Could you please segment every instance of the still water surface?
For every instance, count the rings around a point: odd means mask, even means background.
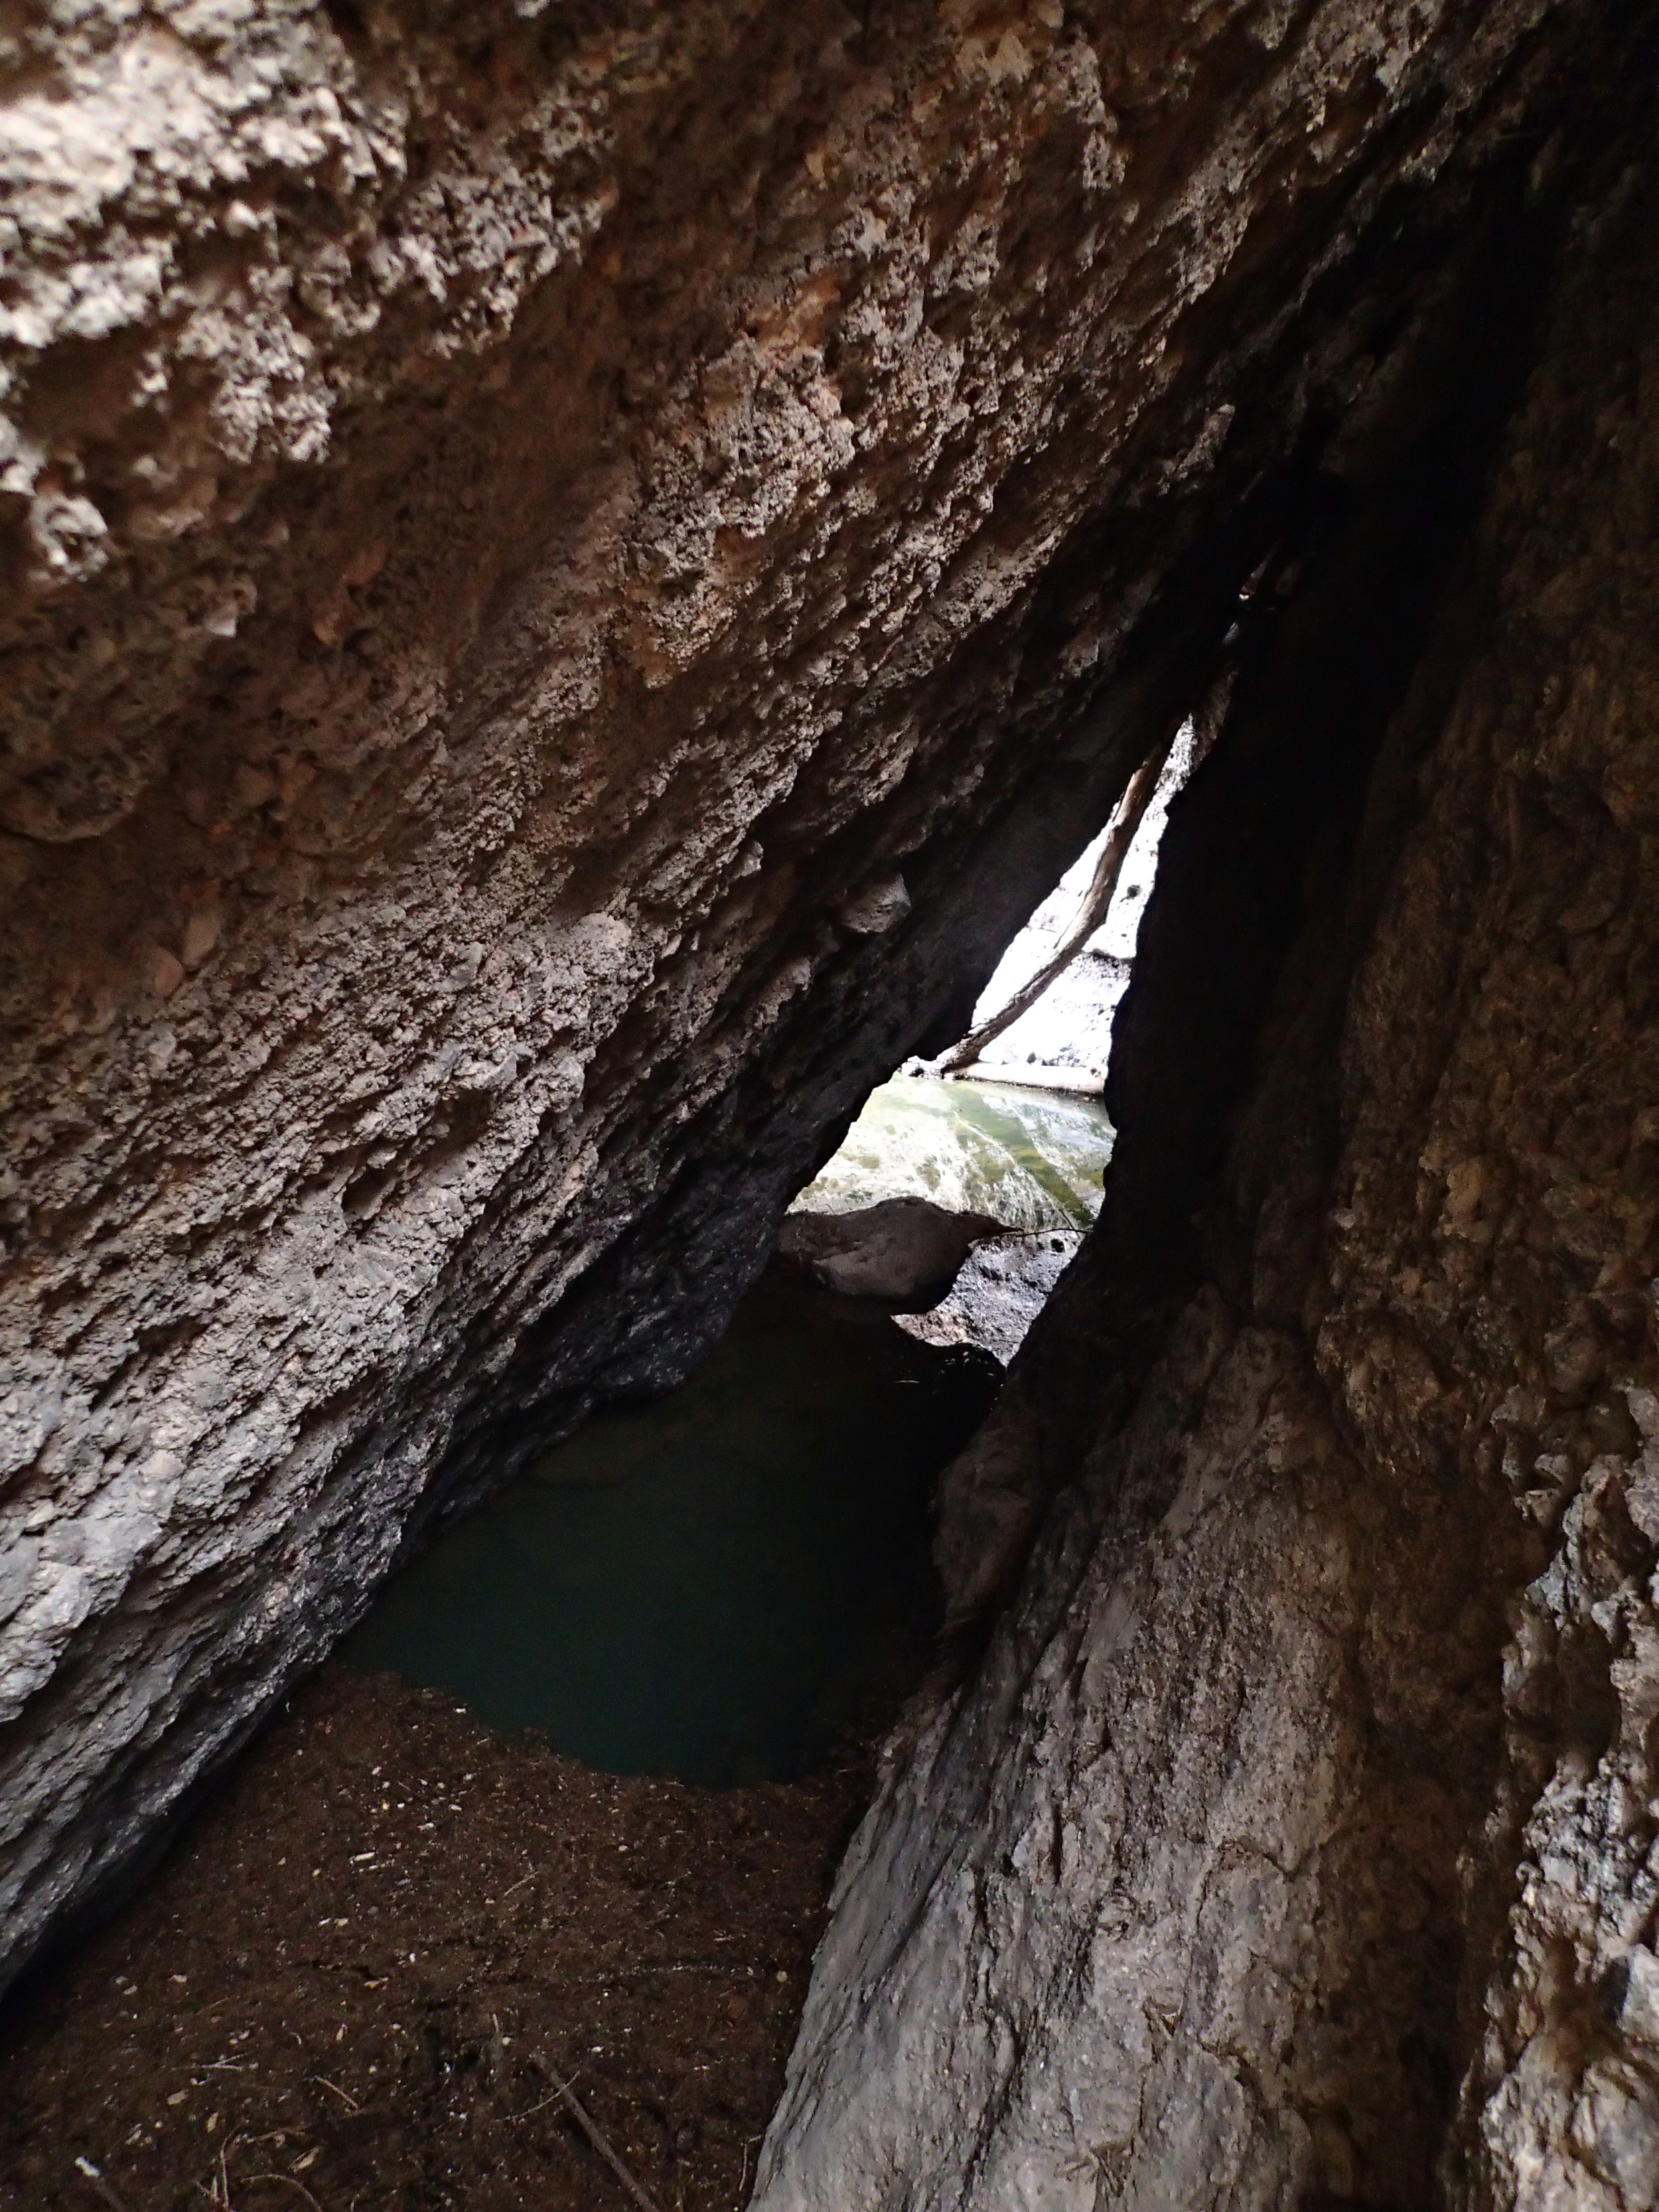
[[[929,1501],[933,1480],[983,1418],[1000,1373],[984,1355],[918,1345],[886,1319],[768,1279],[744,1303],[725,1340],[690,1382],[659,1402],[601,1413],[501,1495],[441,1537],[389,1585],[342,1656],[451,1692],[495,1728],[544,1729],[556,1748],[609,1771],[672,1773],[712,1784],[797,1775],[906,1692],[933,1622]]]
[[[490,1725],[543,1729],[556,1748],[609,1771],[672,1773],[714,1784],[800,1773],[845,1733],[872,1723],[908,1688],[931,1627],[930,1499],[933,1481],[988,1411],[1000,1372],[984,1354],[918,1344],[881,1314],[768,1277],[744,1303],[724,1342],[686,1385],[659,1401],[601,1413],[498,1497],[445,1534],[389,1584],[343,1656],[454,1694]],[[836,1212],[911,1192],[1032,1230],[1086,1226],[1098,1207],[1112,1127],[1097,1103],[1051,1093],[898,1077],[874,1093],[840,1152],[799,1202]]]

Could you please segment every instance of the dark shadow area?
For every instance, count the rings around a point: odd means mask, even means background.
[[[673,1774],[709,1785],[796,1778],[845,1743],[878,1733],[925,1670],[939,1607],[929,1555],[933,1483],[983,1416],[1002,1375],[988,1354],[920,1345],[869,1301],[834,1297],[773,1268],[744,1301],[726,1338],[690,1381],[660,1400],[603,1411],[402,1571],[341,1650],[348,1662],[452,1692],[492,1727],[543,1730],[555,1748],[607,1772]]]
[[[1164,1342],[1170,1316],[1197,1280],[1210,1273],[1248,1305],[1255,1224],[1249,1160],[1230,1164],[1238,1109],[1278,1039],[1274,1001],[1295,1002],[1299,1080],[1280,1103],[1306,1151],[1310,1188],[1333,1146],[1336,1030],[1375,895],[1412,819],[1413,763],[1391,762],[1381,798],[1389,812],[1356,879],[1356,846],[1383,740],[1413,683],[1477,517],[1496,448],[1534,356],[1534,317],[1547,289],[1541,274],[1561,248],[1570,199],[1536,200],[1522,155],[1494,179],[1453,264],[1442,270],[1387,407],[1341,459],[1346,473],[1312,468],[1234,612],[1231,694],[1216,742],[1171,806],[1130,983],[1116,1014],[1105,1103],[1119,1134],[1101,1218],[1012,1375],[1001,1417],[1031,1424],[1036,1461],[1028,1538],[1045,1499],[1070,1478],[1090,1440],[1115,1425]],[[1017,1581],[1024,1551],[1010,1555],[991,1616]],[[969,1632],[959,1657],[969,1665],[983,1634]]]

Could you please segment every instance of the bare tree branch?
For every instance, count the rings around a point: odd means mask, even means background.
[[[1172,719],[1163,738],[1133,775],[1126,787],[1078,915],[1046,964],[997,1013],[972,1030],[939,1063],[941,1073],[958,1073],[979,1058],[985,1047],[1000,1036],[1047,992],[1106,918],[1128,849],[1154,794],[1175,742],[1189,718],[1185,714]],[[1231,694],[1235,672],[1226,670],[1191,717],[1194,735],[1194,768],[1203,759],[1218,733]]]
[[[1152,799],[1181,724],[1176,723],[1132,776],[1123,793],[1079,914],[1048,963],[1026,981],[1002,1009],[972,1031],[940,1062],[943,1073],[957,1073],[979,1058],[984,1048],[1009,1028],[1042,996],[1073,960],[1106,917],[1127,851]]]

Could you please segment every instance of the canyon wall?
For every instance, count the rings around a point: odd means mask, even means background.
[[[1548,305],[1524,349],[1492,328],[1469,391],[1329,507],[1239,665],[1218,742],[1174,808],[1108,1086],[1121,1134],[1103,1222],[1028,1342],[999,1411],[946,1480],[940,1554],[964,1640],[963,1680],[912,1717],[846,1865],[755,2202],[765,2210],[1346,2206],[1637,2212],[1659,2200],[1659,169],[1613,150],[1548,262],[1531,260],[1522,288]],[[973,1624],[1021,1575],[1024,1577],[975,1657]]]

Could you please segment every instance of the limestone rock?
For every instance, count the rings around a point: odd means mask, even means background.
[[[787,1217],[779,1235],[778,1256],[810,1273],[823,1286],[846,1296],[875,1298],[898,1304],[925,1304],[943,1297],[981,1239],[997,1237],[1000,1224],[986,1216],[953,1212],[920,1197],[899,1197],[844,1213],[794,1212]]]
[[[944,1297],[922,1314],[899,1316],[897,1325],[920,1340],[941,1347],[964,1343],[988,1351],[1006,1366],[1012,1360],[1082,1241],[1079,1233],[1054,1231],[1038,1235],[1015,1233],[988,1236],[970,1250]]]
[[[8,15],[0,39],[0,1092],[6,1097],[0,1307],[0,1978],[155,1850],[195,1788],[355,1618],[398,1557],[607,1397],[669,1384],[708,1346],[804,1185],[878,1079],[954,1036],[1013,928],[1105,819],[1134,765],[1202,690],[1297,530],[1389,475],[1432,398],[1462,375],[1523,207],[1551,205],[1552,133],[1625,12],[1579,0],[1346,0],[1142,10],[1047,0],[534,4],[101,0]],[[1579,629],[1590,556],[1566,553],[1532,595],[1540,632]],[[1618,870],[1584,876],[1562,940],[1594,949],[1626,893]],[[1549,1374],[1591,1376],[1603,1313],[1559,1316]],[[1643,761],[1607,764],[1607,807],[1636,836],[1649,802]],[[1611,2075],[1582,2124],[1622,2142]]]
[[[1511,418],[1497,378],[1333,528],[1268,647],[1244,670],[1220,741],[1176,807],[1115,1049],[1109,1101],[1121,1134],[1107,1205],[945,1498],[941,1545],[959,1614],[983,1543],[982,1601],[1027,1569],[978,1668],[898,1740],[843,1871],[754,2201],[765,2212],[1016,2212],[1443,2203],[1461,2212],[1632,2212],[1654,2202],[1659,2148],[1653,1936],[1659,1905],[1659,902],[1653,896],[1659,784],[1659,385],[1658,176],[1615,145],[1563,242],[1532,368]]]
[[[897,926],[911,910],[909,895],[902,876],[896,876],[874,884],[841,908],[837,915],[843,927],[860,936],[881,935]]]

